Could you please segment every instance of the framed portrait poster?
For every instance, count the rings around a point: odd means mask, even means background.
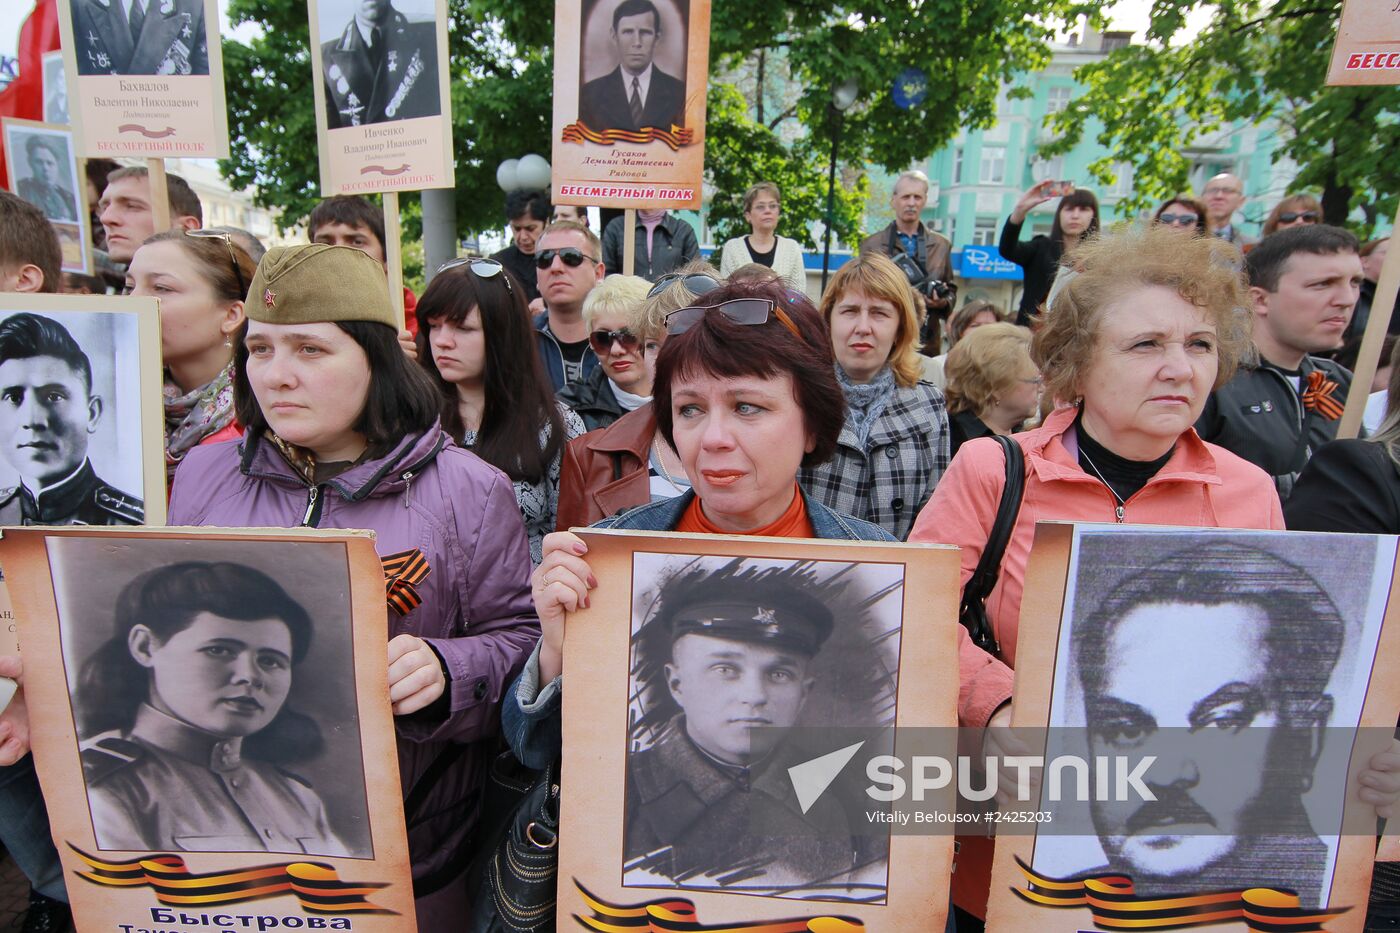
[[[165,523],[166,508],[160,339],[157,299],[128,296],[82,296],[0,293],[0,525],[160,525]]]
[[[552,200],[556,203],[623,208],[700,208],[702,191],[710,21],[710,0],[557,0],[555,10],[555,49]]]
[[[384,654],[384,576],[369,532],[37,528],[3,530],[0,554],[20,625],[35,758],[78,929],[132,927],[305,928],[413,931],[414,907]]]
[[[70,123],[66,76],[61,49],[42,54],[43,119],[45,123],[66,125]]]
[[[308,2],[322,195],[331,195],[450,187],[454,185],[447,47],[448,21],[446,0],[312,0]]]
[[[229,157],[229,144],[217,2],[208,0],[57,0],[70,107],[79,156],[158,158],[173,156],[212,158]]]
[[[67,126],[3,117],[0,121],[5,137],[6,168],[17,195],[40,209],[52,224],[59,238],[62,254],[62,271],[88,274],[92,267],[89,213],[85,195],[86,186],[74,148],[71,129]]]
[[[622,917],[686,915],[699,928],[737,930],[860,929],[831,921],[888,931],[943,929],[952,852],[951,834],[896,834],[880,816],[888,810],[867,797],[865,760],[876,747],[892,747],[896,725],[955,727],[957,684],[956,615],[959,567],[952,548],[586,530],[590,566],[602,584],[590,594],[591,607],[571,616],[565,630],[564,759],[570,789],[561,800],[559,922],[572,915],[581,929],[617,929]]]
[[[1391,740],[1400,703],[1400,628],[1386,620],[1393,592],[1397,538],[1379,536],[1041,523],[1032,552],[1018,641],[1013,722],[1042,731],[1047,774],[1030,805],[1045,816],[1027,834],[997,834],[987,929],[1073,931],[1095,928],[1306,929],[1361,933],[1376,842],[1376,810],[1358,799],[1357,775]]]

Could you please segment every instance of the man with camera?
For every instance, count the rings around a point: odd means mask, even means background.
[[[951,242],[922,222],[921,215],[927,201],[929,182],[923,171],[911,170],[901,174],[896,181],[890,202],[896,219],[881,231],[862,239],[860,253],[875,252],[886,254],[899,266],[922,301],[922,352],[931,356],[940,353],[938,320],[947,316],[955,301],[957,289],[952,281]]]

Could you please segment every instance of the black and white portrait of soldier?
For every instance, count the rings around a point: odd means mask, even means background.
[[[26,132],[11,130],[10,139],[22,145],[23,160],[16,160],[23,168],[16,182],[16,192],[20,197],[39,208],[50,221],[72,223],[79,222],[78,202],[74,192],[77,188],[74,182],[75,166],[70,154],[68,139],[61,135],[39,131]]]
[[[1156,801],[1097,788],[1088,812],[1104,862],[1074,869],[1129,874],[1140,896],[1161,896],[1258,887],[1283,888],[1297,893],[1304,907],[1325,906],[1332,872],[1350,741],[1339,741],[1357,724],[1376,645],[1389,577],[1378,581],[1376,540],[1358,537],[1319,548],[1316,536],[1111,534],[1081,535],[1072,630],[1068,633],[1074,714],[1058,688],[1051,724],[1082,721],[1091,756],[1155,757],[1142,780]],[[1074,840],[1037,839],[1036,868],[1051,869],[1056,843]],[[1308,798],[1315,785],[1326,799]]]
[[[320,570],[345,584],[344,546],[307,546],[321,555],[292,551],[293,545],[268,541],[271,550],[258,554],[246,542],[128,541],[137,554],[105,560],[93,552],[94,539],[51,539],[60,559],[54,561],[65,655],[77,676],[70,685],[89,805],[98,847],[106,850],[272,852],[339,857],[370,857],[354,729],[353,671],[325,666],[328,656],[348,661],[348,607],[343,596],[302,575]],[[334,783],[304,766],[325,757],[325,729],[303,708],[314,691],[334,693],[341,704],[335,740],[355,747],[340,750]],[[59,577],[59,570],[79,570],[78,578]],[[329,551],[340,547],[340,566]]]
[[[437,29],[434,0],[319,0],[318,20],[328,128],[338,128],[440,115]]]
[[[77,65],[79,75],[163,76],[209,75],[209,66],[203,0],[70,0]]]
[[[0,454],[16,478],[12,485],[0,488],[0,525],[142,524],[145,512],[142,499],[128,490],[140,488],[140,443],[128,447],[135,457],[125,456],[117,444],[115,423],[107,424],[109,401],[96,386],[93,360],[104,369],[104,379],[116,392],[118,342],[104,324],[116,324],[121,315],[66,315],[71,324],[82,317],[94,344],[89,354],[64,324],[50,316],[22,312],[0,319]],[[137,480],[124,489],[104,481],[94,467],[89,444],[100,431],[105,440],[103,453],[110,466]],[[139,424],[134,391],[127,395],[133,408],[125,415],[132,427]],[[128,432],[139,438],[139,429]]]
[[[45,52],[42,58],[43,90],[43,121],[47,123],[68,124],[70,120],[66,77],[61,50]]]
[[[861,831],[864,817],[856,787],[837,784],[803,812],[787,771],[808,755],[785,741],[781,728],[818,725],[877,726],[892,723],[902,579],[899,568],[811,562],[637,555],[637,585],[657,584],[633,633],[633,740],[628,754],[623,883],[732,890],[849,900],[880,899],[885,893],[888,839]]]
[[[596,131],[611,129],[637,132],[649,126],[669,131],[675,126],[685,126],[685,8],[669,0],[621,0],[614,5],[603,2],[584,5],[585,28],[582,60],[584,79],[579,98],[579,121]],[[597,41],[606,23],[606,41]],[[589,79],[594,72],[606,72]],[[663,18],[663,6],[669,15]]]

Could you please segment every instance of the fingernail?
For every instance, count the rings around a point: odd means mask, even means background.
[[[591,607],[591,601],[586,594],[583,600],[583,607],[586,609]]]
[[[572,550],[577,555],[582,555],[587,553],[587,545],[581,541],[576,541],[572,543]]]
[[[596,577],[594,574],[590,573],[587,584],[590,589],[594,588],[598,585]]]

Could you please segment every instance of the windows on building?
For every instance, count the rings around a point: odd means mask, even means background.
[[[977,217],[975,222],[971,241],[971,245],[986,246],[994,245],[997,240],[997,217]]]
[[[951,184],[958,185],[962,183],[964,152],[963,147],[958,146],[954,148],[952,156],[952,173]]]
[[[1047,89],[1046,114],[1058,113],[1067,109],[1071,101],[1073,89],[1068,86],[1052,86]]]
[[[1005,184],[1006,164],[1006,146],[982,146],[979,174],[979,184]]]
[[[1031,166],[1033,178],[1037,183],[1046,180],[1059,180],[1063,178],[1064,164],[1063,156],[1058,155],[1047,159],[1038,157],[1033,161]]]
[[[1121,161],[1114,164],[1115,180],[1109,191],[1109,196],[1115,198],[1122,198],[1131,195],[1133,188],[1134,172],[1133,167],[1130,163]]]

